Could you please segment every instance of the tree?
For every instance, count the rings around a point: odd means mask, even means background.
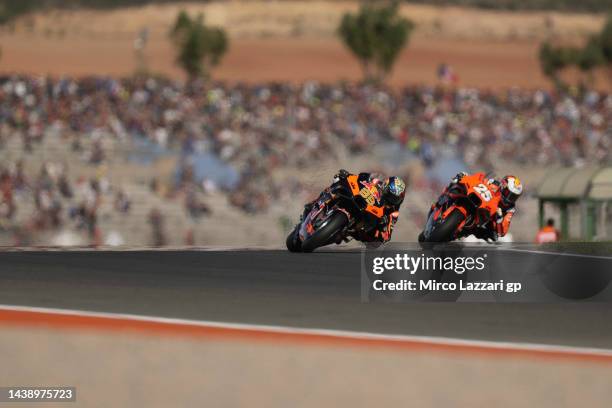
[[[181,10],[177,16],[174,23],[173,27],[170,32],[170,37],[175,43],[179,43],[185,39],[186,34],[190,29],[192,25],[192,21],[188,14],[185,10]]]
[[[560,79],[559,74],[565,68],[576,64],[579,58],[580,54],[578,49],[572,47],[552,46],[549,42],[545,42],[540,46],[539,57],[540,65],[543,73],[553,81],[558,88],[565,88],[566,84]]]
[[[543,73],[554,81],[556,86],[565,86],[560,80],[558,74],[563,69],[572,65],[576,66],[581,72],[587,76],[587,84],[592,87],[594,81],[593,74],[593,70],[600,66],[607,66],[610,73],[612,70],[612,15],[609,15],[601,31],[597,34],[591,36],[583,47],[554,47],[548,42],[541,44],[539,55],[540,63]],[[585,81],[581,78],[581,86],[584,87]]]
[[[397,2],[383,5],[377,4],[363,4],[357,14],[348,13],[344,15],[338,28],[338,34],[347,47],[359,61],[367,81],[382,81],[390,72],[401,51],[407,43],[414,26],[411,21],[398,15],[398,9]]]
[[[599,36],[592,36],[583,48],[578,50],[577,60],[576,62],[578,67],[583,73],[587,75],[587,82],[589,86],[592,86],[594,82],[593,73],[593,69],[604,64],[605,59],[600,38]]]
[[[228,40],[224,30],[217,27],[208,27],[204,22],[204,18],[201,13],[193,20],[185,11],[181,11],[177,16],[175,23],[169,34],[170,38],[178,50],[177,62],[185,71],[191,79],[201,76],[208,76],[211,68],[218,65],[228,48]]]
[[[612,14],[609,14],[605,24],[601,31],[599,35],[599,43],[600,43],[603,60],[602,64],[607,67],[609,79],[612,80]]]
[[[556,82],[555,80],[557,77],[558,73],[564,66],[564,64],[557,49],[548,42],[545,42],[541,44],[539,52],[539,60],[541,69],[544,75]]]
[[[36,0],[0,0],[0,24],[4,24],[9,22],[13,20],[17,17],[32,11],[35,7],[40,6]]]
[[[603,56],[605,60],[608,64],[612,64],[612,15],[608,15],[606,22],[599,35],[599,40]]]

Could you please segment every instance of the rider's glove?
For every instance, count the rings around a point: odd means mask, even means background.
[[[343,169],[340,169],[338,172],[337,177],[342,178],[342,179],[347,178],[350,174],[347,170]]]
[[[496,186],[498,188],[500,188],[501,184],[500,181],[493,178],[492,178],[488,180],[489,184]]]
[[[467,173],[462,171],[462,172],[457,173],[457,174],[452,180],[453,183],[458,183],[463,177],[467,176]]]
[[[350,174],[349,172],[344,169],[340,169],[336,175],[334,176],[333,181],[334,183],[337,182],[342,179],[346,179]]]

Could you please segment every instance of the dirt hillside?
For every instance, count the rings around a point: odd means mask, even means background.
[[[231,38],[230,50],[214,74],[218,79],[249,82],[274,80],[301,81],[312,79],[327,81],[360,79],[361,75],[358,65],[333,34],[342,13],[357,8],[357,2],[296,1],[292,2],[231,1],[219,3],[152,6],[104,11],[54,11],[25,16],[0,33],[1,49],[0,72],[21,72],[60,75],[84,75],[93,74],[130,75],[136,68],[134,41],[141,30],[148,30],[148,44],[145,52],[150,71],[179,77],[181,73],[174,63],[174,52],[167,38],[167,33],[178,11],[183,7],[192,13],[204,12],[209,23],[226,27]],[[459,76],[459,83],[466,86],[501,87],[515,86],[530,87],[550,86],[540,72],[536,51],[541,40],[551,36],[561,41],[581,39],[600,28],[604,16],[537,12],[499,12],[451,7],[433,7],[421,5],[404,5],[400,12],[415,21],[417,27],[408,48],[403,52],[390,81],[391,85],[403,85],[407,83],[436,83],[435,69],[442,61],[451,64]],[[607,86],[606,81],[599,81],[599,86]]]

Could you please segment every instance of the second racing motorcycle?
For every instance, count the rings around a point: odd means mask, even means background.
[[[500,194],[488,183],[484,173],[478,173],[471,175],[466,175],[459,181],[450,186],[438,200],[438,204],[430,213],[423,231],[419,235],[418,239],[420,243],[427,242],[433,243],[448,242],[472,234],[478,237],[485,236],[491,231],[490,223],[494,221],[500,198]]]

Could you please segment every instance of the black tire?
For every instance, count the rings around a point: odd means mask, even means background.
[[[313,233],[313,234],[300,245],[303,252],[310,252],[319,247],[329,244],[337,233],[341,231],[348,223],[348,217],[342,212],[338,211],[331,215],[326,224]]]
[[[453,210],[448,216],[437,225],[433,229],[430,234],[426,242],[449,242],[454,239],[454,235],[456,231],[458,226],[464,221],[465,217],[459,210]]]
[[[300,224],[298,224],[287,237],[286,239],[286,243],[287,249],[291,252],[300,252],[302,251],[301,246],[301,240],[300,242],[298,231]]]

